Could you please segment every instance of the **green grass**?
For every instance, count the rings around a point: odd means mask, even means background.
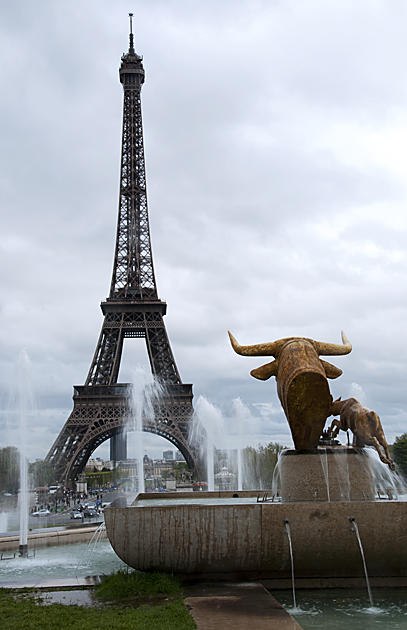
[[[146,573],[142,573],[124,569],[103,578],[102,582],[95,587],[95,594],[97,598],[106,601],[137,596],[151,596],[163,593],[170,595],[177,594],[181,594],[181,587],[179,581],[174,577],[168,574],[158,572]]]
[[[72,605],[55,604],[45,605],[31,594],[18,594],[0,588],[0,627],[6,630],[54,630],[59,627],[68,630],[82,630],[86,628],[96,628],[100,630],[196,630],[196,624],[184,605],[179,582],[171,576],[159,573],[142,574],[134,572],[121,571],[105,578],[95,591],[96,598],[111,602],[108,606],[88,608]],[[148,598],[163,593],[168,596],[181,595],[170,601],[160,600],[160,605],[151,605]],[[134,601],[130,598],[145,597],[141,606],[133,607]]]
[[[100,630],[196,630],[196,624],[186,609],[181,598],[160,606],[136,608],[111,607],[105,608],[88,608],[58,604],[45,605],[38,603],[30,597],[17,597],[0,591],[0,611],[1,627],[5,630],[55,630],[55,628],[62,628],[68,630],[82,630],[86,628],[96,628]]]

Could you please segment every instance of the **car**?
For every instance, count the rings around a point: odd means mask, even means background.
[[[12,494],[7,492],[5,492],[4,495],[5,496],[9,497],[13,495]]]
[[[87,509],[89,508],[85,509],[83,513],[84,517],[91,518],[97,517],[98,515],[97,511],[94,509]]]
[[[70,514],[70,518],[73,519],[82,519],[82,513],[80,511],[76,510],[72,510]]]
[[[37,511],[32,513],[31,516],[38,517],[47,516],[51,514],[51,512],[47,509],[41,509]]]
[[[86,507],[87,509],[91,509],[95,510],[96,508],[96,504],[92,502],[88,502],[87,504],[86,502]]]

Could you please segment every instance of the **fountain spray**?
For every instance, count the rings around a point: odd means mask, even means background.
[[[26,349],[23,349],[18,356],[16,367],[17,377],[16,382],[17,384],[14,403],[18,416],[18,420],[20,440],[20,490],[19,494],[20,514],[20,529],[19,552],[20,557],[28,557],[28,518],[29,502],[28,481],[27,458],[27,417],[29,409],[32,407],[32,398],[30,384],[30,361]]]
[[[356,519],[353,517],[349,517],[349,521],[351,522],[352,526],[351,531],[354,531],[356,534],[362,558],[365,575],[368,594],[369,599],[371,607],[374,608],[374,604],[368,573],[367,568],[364,551]]]
[[[153,374],[145,369],[142,365],[137,365],[133,372],[133,381],[131,393],[131,403],[132,413],[129,421],[126,427],[126,431],[131,432],[136,432],[134,436],[137,466],[138,489],[138,493],[144,493],[145,489],[144,478],[143,453],[143,425],[144,421],[154,421],[155,416],[154,411],[154,404],[163,393],[163,386],[154,378]]]

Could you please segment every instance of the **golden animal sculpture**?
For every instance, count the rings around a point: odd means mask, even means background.
[[[340,420],[333,420],[329,430],[329,433],[332,438],[336,438],[340,430],[346,431],[351,430],[355,437],[356,446],[373,446],[377,451],[382,462],[388,465],[391,470],[395,469],[394,463],[390,456],[389,450],[380,419],[377,413],[365,407],[356,398],[350,398],[342,401],[340,398],[332,403],[330,415],[340,415]],[[381,451],[381,447],[384,449],[385,457]]]
[[[342,331],[342,344],[325,343],[306,338],[298,337],[285,338],[268,343],[248,346],[241,346],[229,331],[232,346],[236,353],[245,356],[273,356],[275,360],[251,371],[251,375],[261,380],[268,380],[272,375],[276,377],[278,395],[288,421],[296,450],[312,449],[317,446],[327,418],[331,413],[332,400],[327,378],[334,379],[342,375],[342,370],[318,357],[322,355],[327,356],[347,355],[351,352],[352,346]]]

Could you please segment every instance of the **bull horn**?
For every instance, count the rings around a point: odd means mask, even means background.
[[[231,343],[234,350],[237,354],[245,356],[273,356],[279,348],[281,341],[277,341],[263,344],[259,344],[247,346],[241,346],[236,340],[232,334],[228,331]]]
[[[342,340],[342,344],[336,344],[320,342],[314,342],[317,353],[320,355],[328,356],[343,355],[349,354],[352,350],[352,346],[348,339],[343,331],[341,332]]]

